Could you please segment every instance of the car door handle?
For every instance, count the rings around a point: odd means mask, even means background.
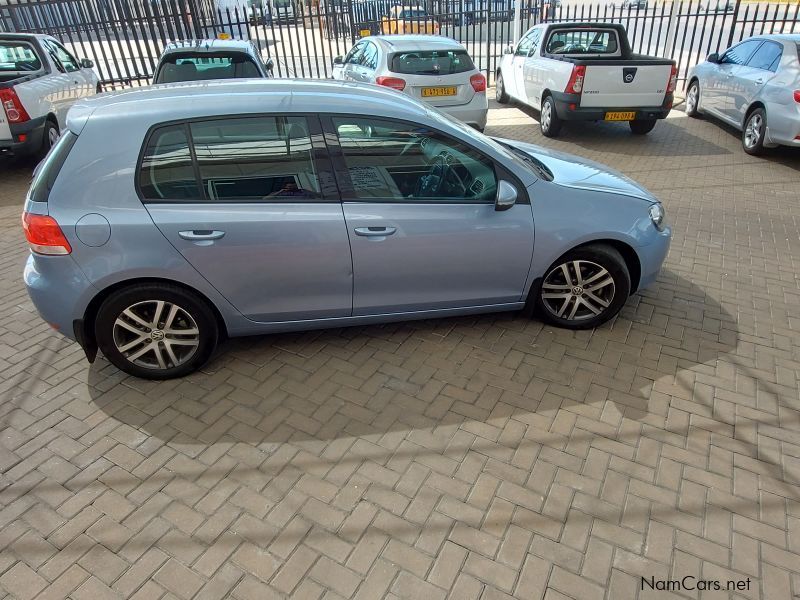
[[[763,79],[759,79],[755,81],[756,86],[757,85],[761,85],[765,82],[764,81]]]
[[[391,235],[395,233],[397,228],[393,227],[359,227],[354,229],[355,233],[359,236],[370,237],[381,237]]]
[[[190,230],[188,231],[180,231],[179,235],[182,239],[192,241],[207,241],[216,240],[224,237],[225,233],[224,231],[212,230]]]

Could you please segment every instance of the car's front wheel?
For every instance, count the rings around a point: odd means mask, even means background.
[[[745,152],[751,155],[761,155],[764,151],[764,141],[766,130],[766,112],[761,108],[756,108],[748,115],[742,135],[742,142]]]
[[[700,96],[700,90],[698,81],[695,80],[691,83],[687,92],[685,103],[686,108],[685,111],[687,116],[695,118],[700,116],[700,114],[698,109]]]
[[[198,369],[209,359],[217,344],[219,333],[215,316],[205,301],[186,289],[169,284],[140,284],[119,290],[111,294],[100,307],[95,320],[95,334],[99,348],[112,364],[129,374],[146,379],[167,379],[184,376]]]
[[[537,300],[537,306],[541,315],[548,321],[558,326],[571,329],[583,329],[594,328],[611,319],[620,311],[629,296],[631,283],[628,268],[623,258],[617,250],[604,244],[593,244],[577,248],[562,256],[547,272],[540,287]]]
[[[496,82],[496,101],[499,103],[504,104],[509,101],[509,97],[505,89],[503,79],[502,72],[498,72]]]

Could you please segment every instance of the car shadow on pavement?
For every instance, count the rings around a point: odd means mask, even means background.
[[[692,133],[685,128],[675,124],[669,119],[659,120],[652,132],[646,135],[633,135],[627,123],[599,122],[573,122],[565,123],[558,138],[550,139],[547,145],[566,152],[575,153],[574,145],[592,151],[612,152],[622,155],[642,157],[718,156],[732,154],[730,150],[722,147]],[[519,123],[504,125],[499,118],[489,129],[488,134],[493,136],[514,139],[519,138]],[[522,112],[538,124],[539,120],[539,112],[529,107],[515,106]],[[541,136],[537,128],[536,135]]]
[[[503,454],[537,439],[506,440],[503,446],[488,441],[509,418],[537,426],[535,430],[567,440],[554,422],[563,409],[592,420],[599,436],[639,435],[636,429],[614,433],[622,418],[666,427],[671,396],[698,403],[695,383],[736,360],[724,357],[736,350],[738,335],[736,319],[709,294],[674,272],[664,271],[654,287],[630,298],[619,317],[596,330],[576,332],[554,328],[516,312],[244,338],[228,341],[203,371],[180,380],[153,382],[126,376],[100,357],[88,371],[88,390],[93,402],[109,416],[165,443],[198,447],[197,453],[215,444],[247,444],[266,451],[270,443],[327,444],[336,440],[363,438],[371,445],[394,438],[411,453],[428,448],[444,455],[464,450],[439,445],[438,427],[485,430],[479,441]]]

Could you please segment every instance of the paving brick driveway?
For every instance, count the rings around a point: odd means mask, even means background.
[[[592,332],[569,333],[512,314],[473,317],[245,339],[231,342],[204,372],[180,381],[152,383],[125,377],[102,359],[89,368],[77,346],[54,335],[38,318],[19,281],[25,252],[18,220],[27,174],[22,168],[0,171],[0,431],[0,593],[22,598],[274,598],[426,598],[616,599],[698,597],[698,592],[640,591],[640,577],[751,581],[733,597],[778,600],[800,594],[800,285],[800,153],[787,151],[761,160],[744,155],[735,133],[707,122],[674,117],[645,138],[631,137],[625,125],[596,125],[567,132],[560,141],[543,140],[531,118],[515,108],[492,110],[490,133],[542,143],[609,163],[648,186],[665,201],[675,240],[657,286],[631,299],[615,323]],[[700,598],[729,598],[728,592],[710,592]]]

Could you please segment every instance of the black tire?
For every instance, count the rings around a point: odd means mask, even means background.
[[[689,117],[696,118],[700,118],[700,113],[698,109],[700,97],[700,89],[698,80],[693,80],[690,84],[687,90],[686,101],[686,107],[685,112]],[[690,97],[695,98],[690,103]]]
[[[656,124],[657,120],[655,119],[642,119],[640,120],[629,121],[629,125],[631,130],[633,134],[640,135],[645,135],[652,131]]]
[[[36,153],[36,157],[38,161],[43,160],[47,155],[55,141],[59,136],[59,130],[57,125],[52,120],[46,120],[43,128],[42,141],[40,148]]]
[[[764,141],[767,124],[767,119],[765,110],[759,107],[754,109],[747,115],[742,133],[742,144],[745,152],[751,155],[756,156],[762,155],[765,152]],[[749,127],[753,127],[753,131],[749,131]]]
[[[544,320],[557,326],[569,329],[589,329],[599,326],[617,315],[629,297],[631,284],[629,271],[623,258],[617,250],[604,244],[591,244],[571,250],[556,261],[546,272],[536,298],[537,310]],[[584,288],[576,275],[576,262],[581,273],[581,279],[595,282]],[[568,282],[561,265],[565,265],[571,278]],[[599,285],[607,280],[607,275],[612,279],[611,284]],[[591,279],[597,274],[598,279]],[[590,302],[594,309],[588,307]],[[607,273],[602,275],[601,269]]]
[[[509,97],[504,87],[502,73],[498,71],[497,75],[496,84],[496,98],[495,98],[498,103],[505,104],[509,102]]]
[[[562,121],[557,114],[555,102],[552,97],[548,95],[544,98],[540,114],[540,127],[542,134],[546,137],[554,138],[558,136],[561,130],[562,125]]]
[[[195,371],[204,365],[215,350],[219,337],[219,330],[214,313],[205,301],[193,292],[174,285],[153,283],[134,285],[114,292],[102,303],[95,319],[95,335],[99,348],[109,361],[121,370],[136,377],[159,380],[181,377]],[[175,317],[176,331],[190,331],[196,325],[197,335],[171,334],[160,324],[163,329],[151,329],[125,318],[127,324],[134,325],[137,335],[127,328],[114,325],[127,309],[135,308],[134,313],[145,321],[155,316],[155,305],[150,313],[149,307],[159,301],[179,307]],[[147,347],[138,363],[134,362],[118,348],[118,342],[124,347],[138,336],[143,339],[149,336],[149,340],[133,347],[128,353],[131,357],[137,352]],[[171,360],[166,344],[169,339],[175,340],[175,347],[171,352],[178,360],[177,365]],[[156,353],[152,350],[155,345],[164,363],[164,369],[157,364],[148,366],[143,361],[157,363]],[[179,342],[190,338],[197,343],[193,351]],[[167,320],[164,314],[169,310],[165,303],[161,318]]]

